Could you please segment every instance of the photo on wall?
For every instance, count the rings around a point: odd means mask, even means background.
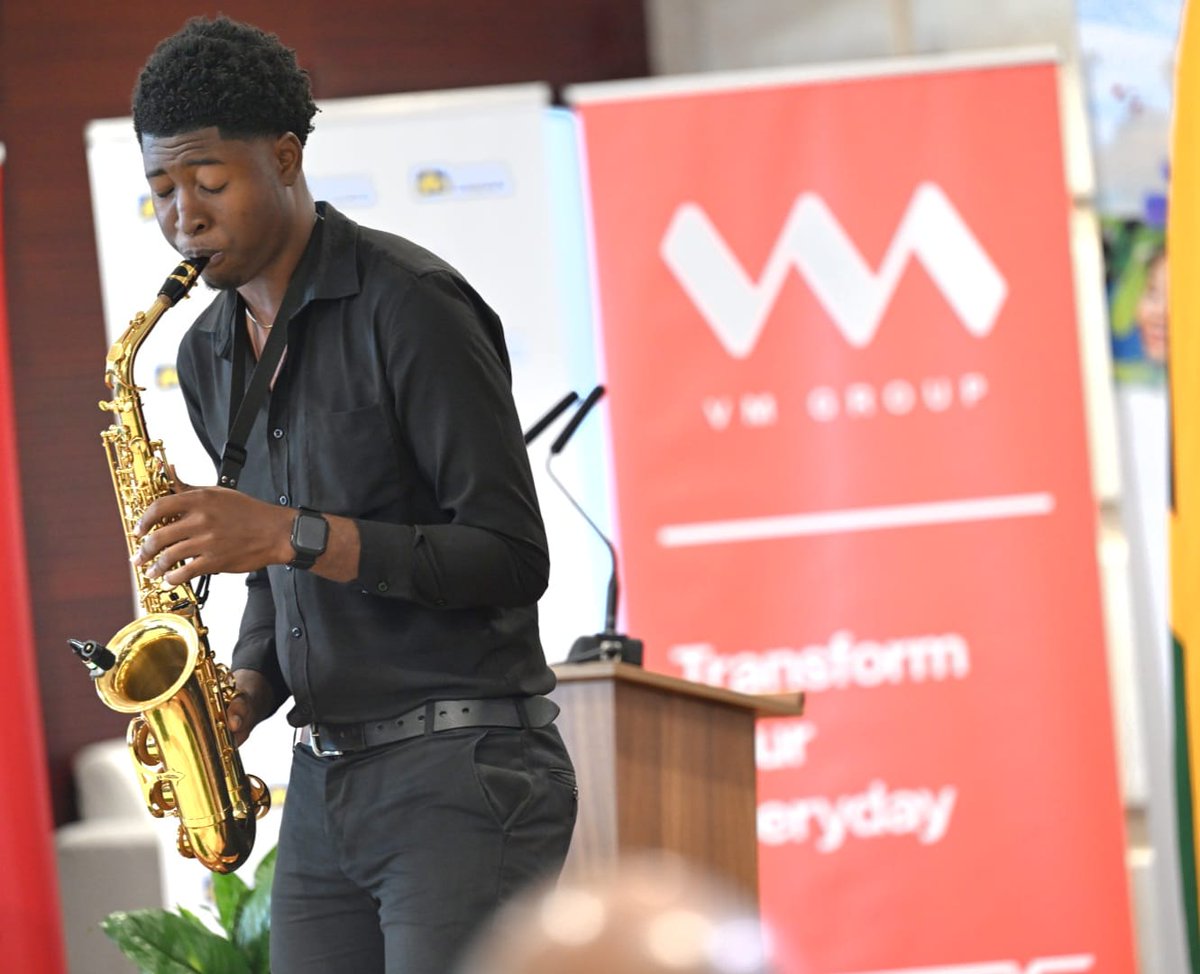
[[[1165,227],[1162,222],[1105,218],[1102,222],[1114,379],[1119,383],[1159,385],[1164,384],[1167,347],[1167,267],[1165,243]]]

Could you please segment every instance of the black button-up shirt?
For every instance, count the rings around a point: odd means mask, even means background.
[[[545,693],[555,685],[538,637],[536,602],[548,582],[548,549],[511,389],[511,374],[501,323],[482,299],[446,262],[403,238],[359,226],[326,204],[321,204],[307,258],[288,290],[300,289],[282,367],[250,434],[239,489],[264,501],[354,518],[361,537],[358,579],[344,584],[277,564],[247,576],[248,598],[232,666],[263,672],[275,690],[278,703],[294,695],[291,723],[356,721],[394,716],[426,700]],[[228,435],[230,391],[235,328],[245,328],[242,303],[234,291],[224,291],[201,315],[181,343],[177,366],[189,413],[201,441],[216,464]]]

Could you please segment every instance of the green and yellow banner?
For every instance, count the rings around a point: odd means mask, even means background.
[[[1171,608],[1175,678],[1176,754],[1179,789],[1179,829],[1184,902],[1192,972],[1200,972],[1200,916],[1197,909],[1197,810],[1200,806],[1200,771],[1196,763],[1200,753],[1200,277],[1192,267],[1200,254],[1200,10],[1194,0],[1184,7],[1177,61],[1168,226],[1169,306],[1169,355],[1171,424]]]

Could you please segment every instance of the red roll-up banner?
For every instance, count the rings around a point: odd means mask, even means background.
[[[61,974],[65,968],[42,720],[38,692],[23,526],[5,284],[2,215],[0,211],[0,615],[4,628],[3,677],[0,681],[0,797],[0,966],[4,971]],[[4,150],[0,143],[0,204],[3,200]]]
[[[793,971],[992,974],[1089,971],[1129,974],[1134,963],[1096,555],[1097,517],[1089,482],[1055,63],[1019,55],[987,63],[917,62],[823,76],[777,76],[585,86],[571,92],[583,119],[629,633],[645,639],[648,667],[745,692],[807,691],[805,718],[763,723],[758,733],[760,868],[763,904]]]

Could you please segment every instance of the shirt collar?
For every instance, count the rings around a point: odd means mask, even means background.
[[[327,202],[316,202],[317,217],[308,244],[295,273],[304,275],[303,279],[294,276],[287,287],[302,289],[293,318],[312,301],[337,299],[357,294],[361,289],[356,252],[358,225]],[[242,304],[235,289],[226,289],[219,294],[217,314],[210,326],[215,335],[217,353],[224,358],[231,357],[233,332]]]

